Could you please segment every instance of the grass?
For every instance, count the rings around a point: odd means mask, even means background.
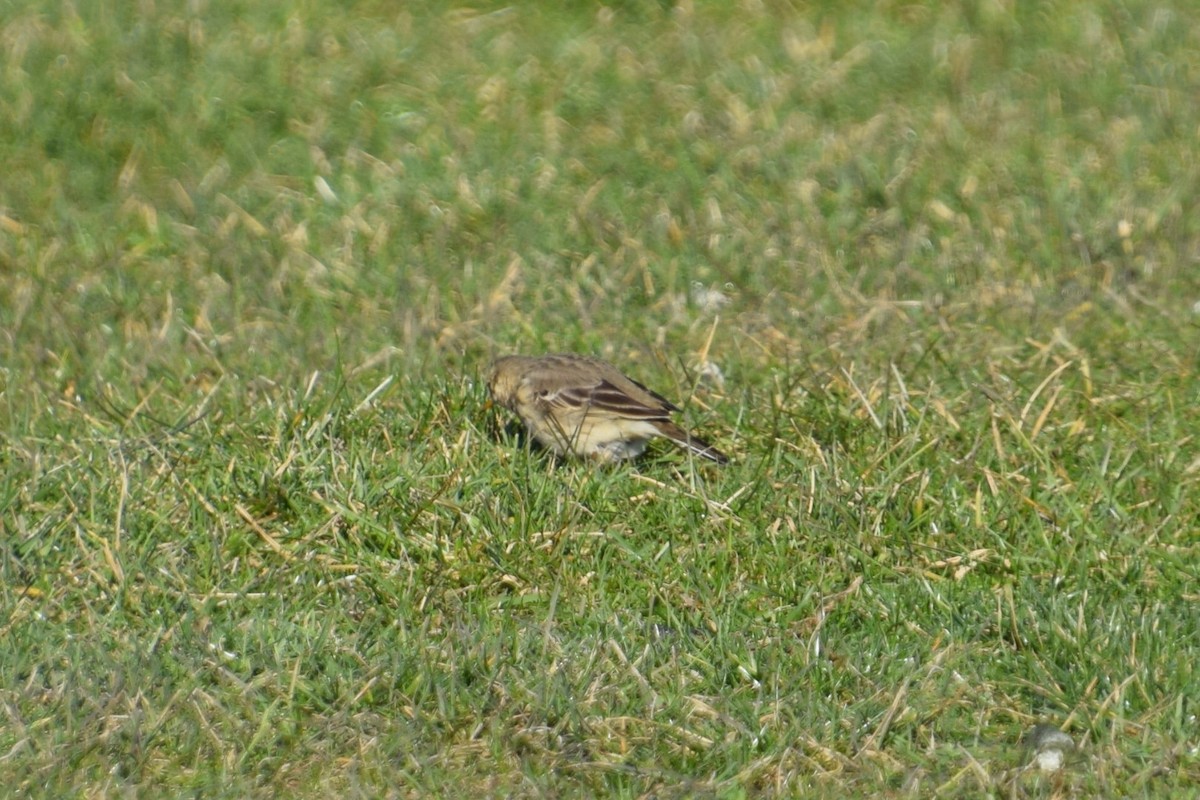
[[[19,796],[115,796],[1200,797],[1197,393],[1200,163],[1195,154],[1200,16],[1187,4],[1050,2],[1044,4],[615,4],[612,8],[301,3],[9,4],[0,24],[0,438],[0,780]],[[494,354],[551,350],[599,353],[686,406],[684,417],[735,459],[721,470],[664,449],[614,469],[552,463],[487,408],[479,374]],[[1030,770],[1021,737],[1038,722],[1062,727],[1079,747],[1060,772]]]

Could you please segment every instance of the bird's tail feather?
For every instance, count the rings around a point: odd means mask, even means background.
[[[704,440],[690,433],[672,422],[663,421],[658,424],[658,429],[662,435],[691,452],[695,455],[712,461],[718,464],[725,464],[729,462],[729,458],[721,451]]]

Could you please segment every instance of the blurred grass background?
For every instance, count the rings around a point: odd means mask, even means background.
[[[498,4],[9,2],[0,16],[0,571],[1,779],[19,795],[380,796],[1197,796],[1198,382],[1200,13],[1187,2],[572,4],[559,8]],[[548,350],[595,352],[687,406],[685,417],[736,459],[730,469],[701,471],[667,450],[637,465],[599,472],[525,452],[484,408],[479,373],[494,354]],[[1061,773],[1027,770],[1018,739],[1036,721],[1062,726],[1081,746]]]

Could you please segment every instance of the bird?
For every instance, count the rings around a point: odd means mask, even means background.
[[[707,460],[723,465],[730,460],[724,453],[672,421],[669,416],[679,407],[603,360],[587,356],[563,353],[540,356],[508,355],[493,361],[487,383],[492,401],[516,414],[536,441],[558,455],[580,457],[602,462],[612,462],[639,457],[653,438],[662,437]]]

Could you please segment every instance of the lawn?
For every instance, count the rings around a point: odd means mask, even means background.
[[[1200,7],[1136,0],[946,3],[633,2],[548,4],[36,2],[11,0],[0,14],[0,778],[14,797],[1200,797],[1200,98]],[[616,467],[554,461],[487,402],[483,373],[496,355],[559,351],[597,354],[680,404],[681,419],[732,456],[728,467],[699,463],[667,445]],[[1060,769],[1041,769],[1024,737],[1039,724],[1064,731],[1074,744]]]

